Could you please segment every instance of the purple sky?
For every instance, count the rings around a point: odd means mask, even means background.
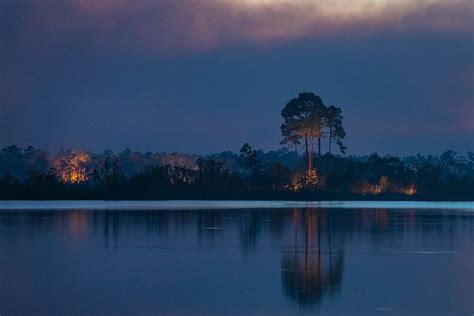
[[[172,1],[146,0],[2,0],[0,4],[0,147],[14,143],[23,146],[32,145],[51,150],[61,147],[95,150],[129,148],[136,150],[197,152],[202,153],[239,149],[245,141],[263,150],[279,148],[280,110],[288,100],[302,91],[312,91],[321,96],[326,104],[343,108],[349,155],[375,152],[399,154],[439,153],[449,148],[463,153],[474,148],[474,6],[470,0],[354,0],[350,2],[343,0],[295,0],[291,1],[261,0],[194,0]]]

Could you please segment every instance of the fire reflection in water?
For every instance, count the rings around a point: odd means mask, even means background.
[[[86,213],[79,211],[70,211],[72,212],[68,212],[67,219],[69,232],[72,238],[76,239],[80,239],[84,238],[87,233],[88,229],[88,216]]]
[[[341,286],[343,267],[343,249],[340,244],[336,246],[331,238],[331,223],[329,217],[324,221],[322,214],[319,210],[294,210],[293,216],[294,232],[294,244],[292,248],[284,253],[282,261],[282,281],[284,290],[288,297],[303,305],[312,305],[320,302],[325,294],[334,294],[338,292]]]

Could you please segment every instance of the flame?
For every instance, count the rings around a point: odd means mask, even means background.
[[[355,192],[361,194],[378,194],[382,193],[386,191],[389,185],[389,181],[387,176],[383,176],[379,179],[379,183],[374,185],[367,182],[363,182],[357,185],[354,189]]]
[[[58,158],[54,163],[55,169],[57,170],[57,174],[61,181],[65,183],[79,183],[84,182],[88,180],[88,168],[90,164],[91,160],[89,153],[82,152],[72,152],[65,156]]]
[[[401,193],[405,194],[406,195],[412,196],[417,194],[417,191],[415,186],[413,185],[411,185],[405,188],[403,188]]]
[[[375,195],[388,192],[391,193],[397,193],[412,196],[417,194],[417,190],[414,184],[411,184],[407,186],[398,185],[390,182],[388,176],[382,176],[377,184],[371,184],[365,181],[365,182],[360,183],[354,187],[353,192],[360,194],[373,194]]]
[[[299,174],[294,176],[293,179],[292,183],[290,185],[286,185],[284,188],[291,191],[296,192],[306,189],[309,189],[322,186],[323,185],[322,180],[317,171],[317,170],[313,169],[307,174],[303,175]]]

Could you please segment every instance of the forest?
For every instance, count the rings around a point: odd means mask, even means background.
[[[391,155],[381,156],[375,153],[364,156],[347,155],[343,141],[346,135],[343,125],[342,110],[336,106],[326,106],[320,97],[310,92],[303,92],[286,104],[281,112],[283,122],[281,126],[282,148],[272,151],[256,150],[246,142],[238,152],[224,152],[206,155],[175,153],[142,153],[126,149],[117,153],[107,150],[99,154],[81,150],[63,150],[52,153],[33,147],[21,148],[13,144],[0,150],[0,199],[289,199],[312,200],[361,199],[474,200],[474,152],[468,151],[465,156],[449,150],[439,155],[397,157]],[[322,152],[322,141],[327,142],[327,152]]]
[[[256,151],[246,144],[240,154],[227,152],[205,156],[178,154],[142,153],[125,150],[116,154],[109,152],[94,154],[82,151],[64,151],[54,154],[30,147],[23,149],[13,145],[3,148],[0,153],[0,199],[230,199],[385,199],[470,200],[474,199],[474,153],[470,151],[466,157],[449,150],[438,156],[411,156],[403,158],[373,154],[368,156],[346,156],[326,154],[314,158],[314,173],[312,178],[307,177],[304,156],[298,156],[298,163],[294,165],[294,153],[286,149],[268,152]]]

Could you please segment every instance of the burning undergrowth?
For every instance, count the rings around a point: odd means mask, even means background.
[[[357,194],[366,195],[375,195],[387,193],[394,194],[401,194],[411,196],[418,194],[417,193],[416,185],[412,184],[405,185],[390,181],[389,176],[382,176],[377,183],[373,184],[365,180],[357,183],[352,187],[352,192]]]
[[[324,186],[323,180],[316,169],[314,169],[309,172],[299,173],[295,174],[290,185],[286,185],[284,188],[287,190],[294,192],[309,191],[321,188]]]
[[[72,151],[60,154],[53,162],[53,167],[59,179],[64,183],[77,183],[86,182],[89,178],[92,171],[91,161],[91,157],[89,153],[82,151]]]

